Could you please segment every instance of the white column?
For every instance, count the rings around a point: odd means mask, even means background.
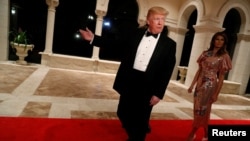
[[[55,14],[55,10],[56,12],[55,7],[57,7],[59,4],[59,0],[46,0],[47,5],[49,6],[48,10],[47,23],[46,38],[45,49],[44,53],[50,54],[52,53],[53,37],[54,30]]]
[[[96,26],[95,34],[101,36],[102,32],[103,18],[106,15],[108,6],[109,0],[97,0],[95,14],[96,12],[97,17]],[[92,59],[94,59],[98,60],[99,58],[99,48],[95,46],[94,46],[92,55]]]
[[[8,38],[9,36],[8,32],[9,30],[9,15],[10,17],[9,12],[9,0],[1,0],[0,3],[0,15],[1,19],[0,26],[0,61],[6,61],[8,59],[8,55],[9,51],[8,52],[9,46]]]
[[[209,25],[202,25],[200,26],[194,26],[195,31],[195,35],[194,38],[191,52],[190,57],[187,73],[186,79],[185,81],[185,85],[189,86],[191,84],[195,74],[197,71],[198,67],[197,60],[201,53],[205,50],[209,48],[210,42],[214,33],[219,32],[217,31],[222,31],[225,29]]]
[[[236,46],[232,60],[233,68],[229,73],[229,75],[228,79],[229,79],[232,81],[241,83],[239,94],[245,94],[246,89],[250,74],[250,62],[249,64],[250,56],[250,44],[249,39],[250,41],[250,35],[242,34],[238,34],[237,37],[237,42]]]
[[[106,14],[106,12],[104,11],[96,10],[97,17],[96,26],[95,34],[101,36],[102,32],[103,18]],[[92,59],[97,59],[98,61],[99,57],[99,47],[94,46],[93,48]]]
[[[146,20],[144,19],[139,19],[138,21],[139,27],[144,26],[146,24]]]
[[[170,37],[170,38],[175,39],[176,39],[177,46],[176,47],[176,62],[172,76],[172,78],[170,78],[176,80],[177,78],[178,71],[178,67],[176,66],[179,66],[181,58],[184,45],[185,35],[188,30],[189,29],[179,28],[177,29],[175,29],[175,34],[176,32],[175,36],[177,37],[172,37],[171,35],[174,33],[170,34]],[[169,27],[169,31],[170,33],[174,31],[171,30],[174,28]]]

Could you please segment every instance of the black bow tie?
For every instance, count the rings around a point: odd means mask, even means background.
[[[146,33],[146,37],[150,36],[154,36],[152,37],[156,38],[158,37],[158,34],[152,34],[151,32],[147,31]]]

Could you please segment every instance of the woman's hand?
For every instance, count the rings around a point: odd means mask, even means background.
[[[193,87],[191,85],[188,89],[188,93],[192,93]]]
[[[211,98],[210,102],[213,103],[217,101],[218,97],[218,95],[213,95]]]

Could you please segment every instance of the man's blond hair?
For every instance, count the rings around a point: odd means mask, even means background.
[[[147,16],[148,19],[150,15],[155,14],[160,14],[166,16],[167,16],[169,12],[164,8],[159,6],[153,6],[155,7],[151,7],[148,11]]]

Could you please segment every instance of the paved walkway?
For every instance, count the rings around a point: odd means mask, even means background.
[[[26,66],[21,66],[11,62],[0,62],[0,116],[29,117],[60,118],[86,118],[117,119],[116,110],[119,96],[112,88],[112,86],[115,76],[114,74],[108,74],[61,69],[51,68],[36,64],[30,64]],[[167,89],[164,99],[157,105],[153,109],[152,119],[192,119],[192,94],[188,94],[186,91],[186,87],[176,81],[171,81]],[[250,99],[244,96],[228,94],[220,94],[218,101],[213,106],[211,116],[212,119],[250,119]]]

